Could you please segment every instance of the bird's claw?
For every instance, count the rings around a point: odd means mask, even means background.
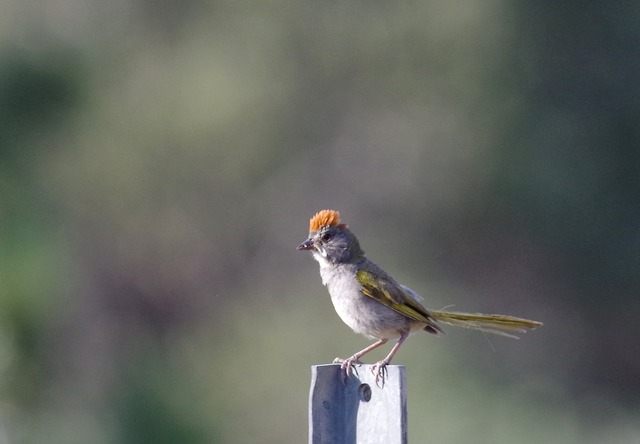
[[[375,380],[376,386],[382,389],[383,388],[388,374],[387,369],[388,362],[385,359],[376,363],[371,369],[372,374],[375,376]]]
[[[337,363],[341,364],[342,376],[342,380],[344,384],[345,379],[355,373],[358,377],[358,371],[354,364],[361,365],[364,363],[355,356],[351,356],[350,358],[345,359],[339,358],[335,358],[333,362],[334,364]]]
[[[355,365],[361,365],[364,363],[355,356],[345,359],[339,358],[335,358],[333,362],[334,364],[341,363],[342,377],[343,384],[347,378],[354,374],[358,377],[358,372]],[[385,359],[376,363],[371,369],[372,374],[375,376],[375,382],[378,387],[382,389],[384,387],[385,381],[388,375],[387,367],[388,363]]]

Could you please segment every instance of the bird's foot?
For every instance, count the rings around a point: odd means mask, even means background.
[[[353,364],[361,365],[364,363],[361,361],[354,355],[349,358],[345,359],[339,358],[335,358],[333,361],[334,364],[337,363],[341,364],[342,376],[343,383],[345,378],[351,376],[354,372],[357,376],[357,370]]]
[[[382,389],[384,386],[385,380],[387,377],[387,366],[389,363],[386,359],[376,363],[371,369],[372,374],[375,376],[375,382],[378,387]]]

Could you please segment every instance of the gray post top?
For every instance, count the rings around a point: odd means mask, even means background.
[[[375,377],[371,372],[373,365],[356,365],[357,374],[344,378],[339,364],[313,365],[309,405],[309,444],[407,444],[407,420],[405,366],[387,365],[387,375],[383,388],[376,386]]]

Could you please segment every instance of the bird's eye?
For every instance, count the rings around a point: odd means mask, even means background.
[[[329,232],[324,232],[321,237],[322,241],[326,242],[332,239],[333,238],[333,234]]]

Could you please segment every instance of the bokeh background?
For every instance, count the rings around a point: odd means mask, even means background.
[[[456,0],[400,1],[189,0],[185,1],[3,0],[0,17],[0,443],[305,443],[310,366],[350,355],[370,342],[348,331],[335,314],[312,257],[294,249],[306,237],[310,215],[323,208],[339,209],[373,260],[424,296],[430,307],[512,314],[543,321],[545,326],[517,341],[449,328],[447,337],[417,336],[407,342],[394,362],[408,366],[410,442],[441,443],[636,443],[640,441],[640,12],[636,2]]]

